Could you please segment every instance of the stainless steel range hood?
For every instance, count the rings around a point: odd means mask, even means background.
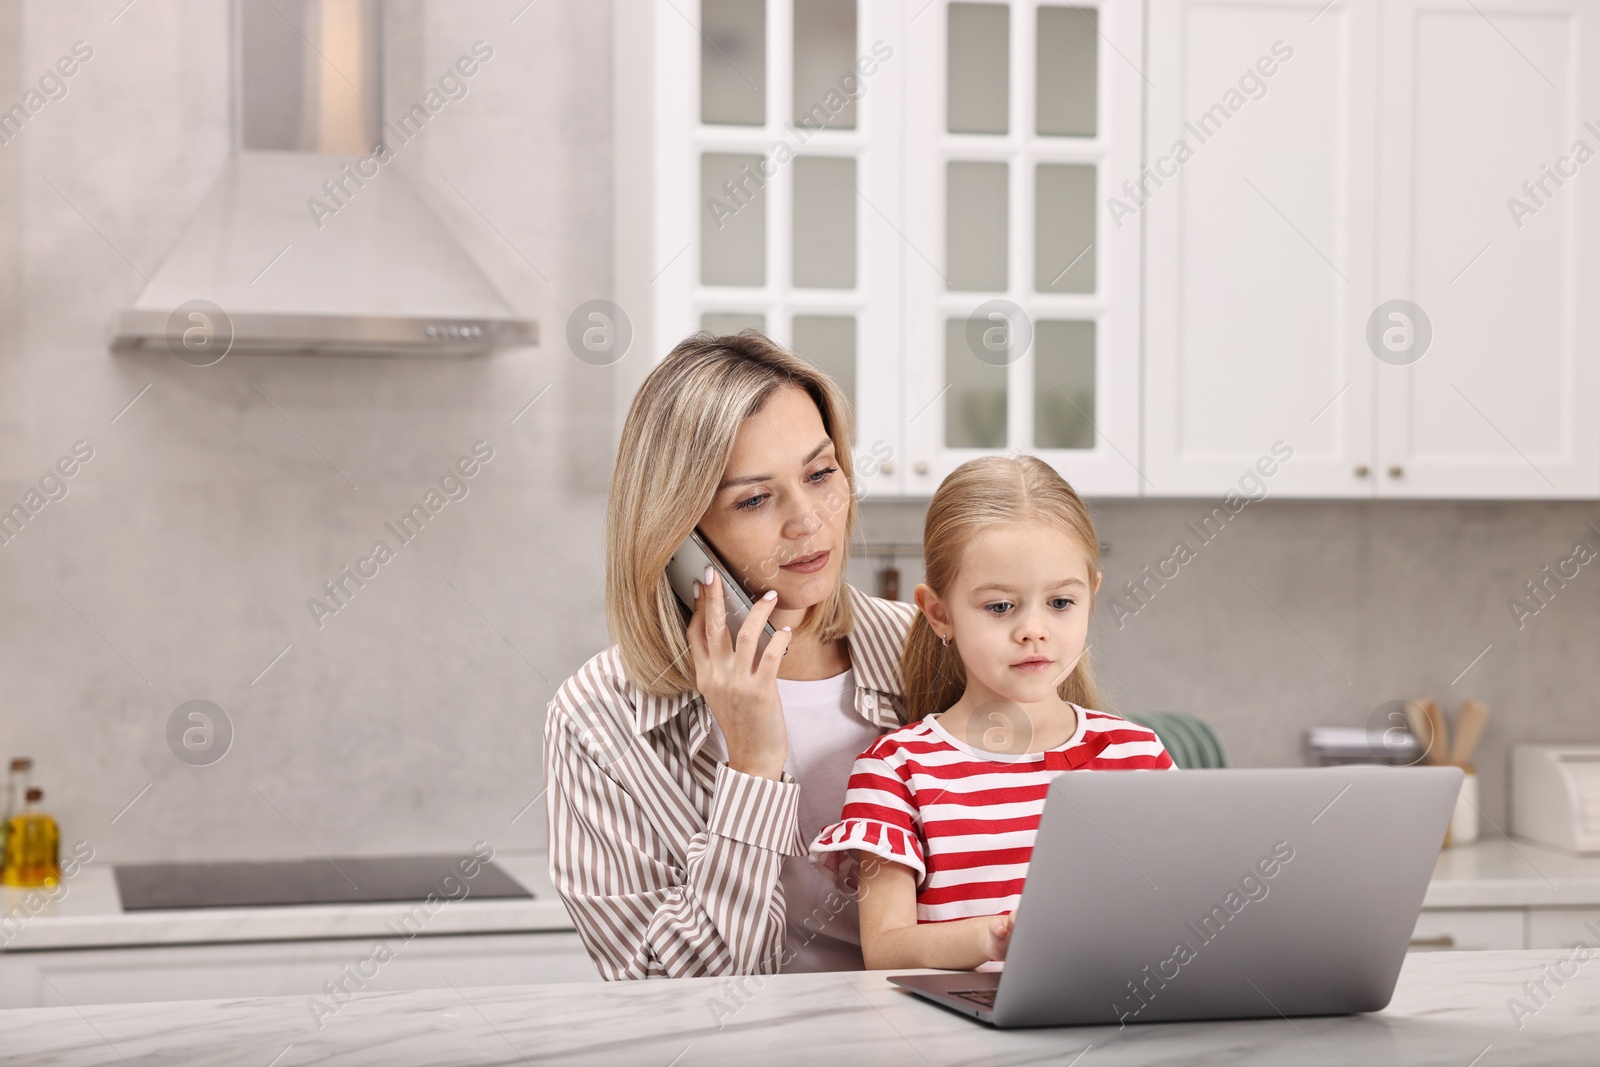
[[[382,122],[384,9],[381,0],[238,0],[234,11],[236,152],[134,305],[115,313],[111,339],[115,348],[181,345],[193,302],[206,301],[223,311],[233,350],[464,354],[537,343],[537,323],[517,316],[454,233],[408,182],[396,163],[411,139],[427,135],[416,118],[398,124]]]

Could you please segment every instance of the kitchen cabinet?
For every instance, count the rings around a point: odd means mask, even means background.
[[[1152,175],[1142,200],[1130,197],[1146,226],[1145,462],[1150,496],[1222,495],[1280,440],[1293,452],[1269,482],[1272,493],[1313,496],[1370,495],[1372,442],[1373,359],[1360,338],[1374,288],[1372,267],[1377,24],[1375,0],[1336,3],[1311,20],[1316,6],[1275,0],[1247,5],[1211,0],[1152,0],[1149,25],[1151,85],[1147,85],[1145,156]]]
[[[1577,174],[1578,139],[1600,148],[1584,121],[1600,116],[1595,0],[1546,0],[1487,13],[1469,1],[1354,0],[1329,6],[1273,0],[1248,6],[1205,0],[1155,0],[1151,7],[1146,163],[1187,136],[1194,154],[1144,206],[1148,230],[1145,441],[1151,495],[1221,494],[1279,438],[1296,450],[1271,487],[1285,495],[1369,497],[1592,497],[1600,494],[1600,356],[1592,344],[1600,308],[1585,296],[1600,280],[1600,220],[1575,180],[1544,177],[1547,165]],[[1543,204],[1527,215],[1511,207],[1516,199]]]
[[[901,424],[902,288],[900,127],[905,14],[895,0],[718,0],[674,5],[657,0],[618,0],[616,8],[617,127],[615,289],[621,312],[631,322],[632,346],[617,365],[616,409],[619,425],[639,381],[678,341],[700,329],[729,334],[751,326],[798,350],[831,374],[854,400],[858,450],[872,461],[857,465],[864,492],[897,493],[903,452]]]
[[[1425,910],[1419,914],[1412,938],[1410,950],[1515,950],[1529,947],[1526,943],[1527,910],[1506,908],[1502,909],[1473,909]]]
[[[1057,468],[1080,492],[1100,496],[1138,495],[1139,228],[1136,220],[1108,214],[1102,206],[1121,183],[1139,175],[1142,26],[1141,4],[948,3],[936,0],[907,23],[905,118],[905,443],[910,462],[904,486],[910,494],[930,494],[956,465],[979,455],[1014,451],[1036,454]]]
[[[1136,220],[1116,225],[1098,207],[1107,189],[1138,175],[1143,5],[1136,0],[1056,4],[1011,0],[904,5],[895,0],[710,0],[678,6],[653,0],[617,0],[618,119],[616,293],[633,330],[633,352],[618,363],[618,418],[649,367],[690,331],[759,328],[830,371],[855,400],[862,493],[928,495],[960,461],[1018,449],[1046,457],[1086,494],[1135,495],[1139,490],[1139,228]]]
[[[1581,942],[1593,947],[1600,947],[1600,908],[1542,908],[1530,910],[1527,925],[1527,942],[1523,947],[1534,949],[1570,948]]]
[[[1377,364],[1377,492],[1384,497],[1593,497],[1600,494],[1600,350],[1600,305],[1592,298],[1600,273],[1600,186],[1577,179],[1582,155],[1600,151],[1600,106],[1600,4],[1592,0],[1532,0],[1489,10],[1468,0],[1386,0],[1382,6],[1377,300],[1407,297],[1431,319],[1432,344],[1421,357]]]
[[[317,999],[326,1008],[338,1007],[323,983],[363,992],[413,989],[599,981],[599,975],[575,932],[539,933],[351,939],[191,945],[169,945],[0,953],[0,1007],[8,1008],[291,995]],[[379,942],[391,946],[389,959],[374,951]]]
[[[652,363],[692,330],[759,327],[833,373],[854,397],[863,494],[926,496],[964,459],[1019,450],[1043,456],[1089,496],[1214,496],[1230,492],[1266,457],[1276,468],[1268,492],[1315,498],[1600,498],[1600,302],[1600,217],[1578,177],[1600,150],[1600,0],[1537,0],[1492,12],[1469,0],[1162,0],[1056,4],[1027,0],[699,0],[617,0],[616,295],[634,341],[617,368],[617,418]]]

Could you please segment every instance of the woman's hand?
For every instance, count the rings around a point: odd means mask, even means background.
[[[755,603],[736,636],[727,629],[723,586],[717,574],[707,567],[704,583],[695,583],[696,605],[687,630],[696,686],[723,733],[730,769],[780,780],[787,755],[787,736],[777,685],[777,670],[793,635],[788,626],[776,632],[758,658],[754,653],[764,628],[776,604],[776,592],[769,592]]]

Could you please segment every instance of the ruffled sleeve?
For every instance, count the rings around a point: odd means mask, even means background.
[[[904,865],[916,873],[920,887],[926,868],[916,806],[911,789],[876,746],[856,759],[850,778],[840,820],[822,829],[808,849],[813,861],[820,864],[840,887],[854,894],[860,882],[856,850]]]

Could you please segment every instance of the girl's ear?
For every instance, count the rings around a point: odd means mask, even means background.
[[[1097,595],[1101,584],[1102,576],[1102,572],[1097,570],[1094,577],[1093,590],[1091,596]]]
[[[935,591],[925,583],[919,583],[914,590],[914,599],[917,606],[933,625],[936,631],[948,633],[951,625],[947,609]]]

